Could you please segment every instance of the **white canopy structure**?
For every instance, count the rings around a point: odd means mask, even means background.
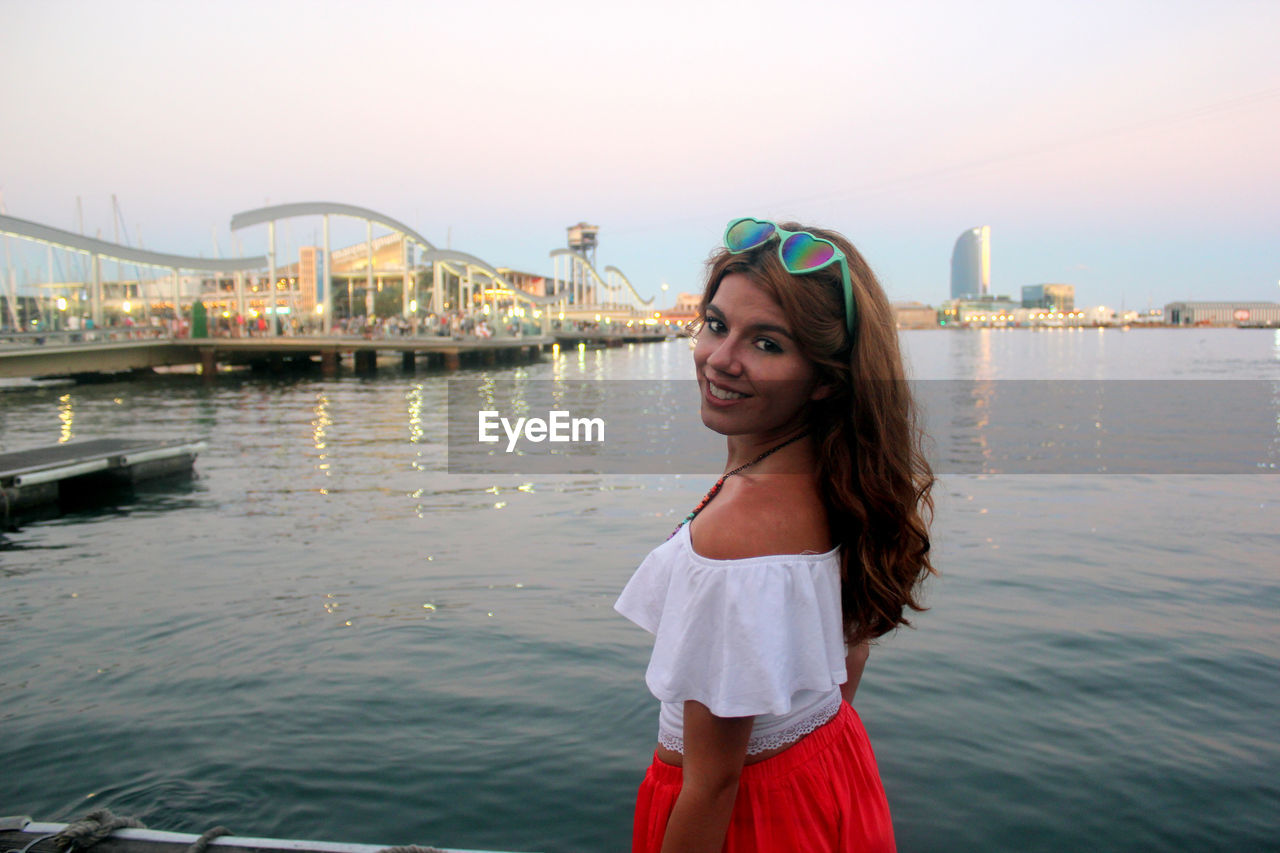
[[[90,256],[92,260],[92,281],[86,283],[90,285],[91,316],[96,326],[103,323],[103,293],[101,271],[101,259],[138,264],[171,270],[174,275],[174,309],[180,313],[180,270],[241,273],[261,269],[268,260],[263,256],[222,259],[201,258],[144,250],[84,236],[58,228],[0,214],[0,235],[12,236],[62,249],[80,252]]]

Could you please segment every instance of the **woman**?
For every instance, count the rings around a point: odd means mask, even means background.
[[[703,851],[893,851],[893,826],[872,750],[852,702],[872,640],[905,623],[904,609],[920,610],[918,586],[930,572],[928,529],[933,476],[922,455],[890,307],[872,272],[851,244],[837,233],[747,218],[730,222],[722,249],[713,254],[699,315],[694,355],[704,424],[727,437],[725,473],[667,542],[649,554],[620,596],[616,609],[656,636],[646,684],[661,701],[659,744],[638,796],[632,851],[663,853]]]

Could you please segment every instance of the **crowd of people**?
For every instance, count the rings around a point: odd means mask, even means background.
[[[237,314],[210,314],[204,322],[203,335],[218,338],[333,335],[372,338],[436,337],[462,340],[535,336],[542,333],[541,322],[519,317],[504,318],[482,312],[452,311],[418,317],[371,317],[362,315],[334,318],[331,331],[326,332],[322,317],[307,314],[269,315],[255,312],[248,316]],[[198,323],[194,331],[190,314],[179,317],[157,314],[137,319],[127,314],[110,317],[97,329],[89,317],[69,317],[54,325],[39,320],[28,329],[9,328],[0,323],[0,334],[68,332],[80,340],[139,339],[157,337],[184,338],[203,334]],[[555,320],[551,322],[552,331],[584,332],[625,332],[625,323],[587,320]]]
[[[408,336],[458,338],[518,337],[539,334],[540,326],[517,317],[505,321],[481,312],[454,311],[439,314],[429,313],[423,317],[408,318],[397,316],[382,318],[358,316],[336,320],[333,327],[333,335],[361,335],[365,337],[403,337]]]

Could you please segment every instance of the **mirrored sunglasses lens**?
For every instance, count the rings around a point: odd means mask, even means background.
[[[748,219],[735,224],[728,232],[726,236],[726,247],[733,251],[744,251],[760,245],[769,239],[774,232],[774,226],[769,223],[762,223],[752,219]]]
[[[782,251],[784,265],[790,272],[803,272],[817,270],[829,263],[835,254],[835,246],[825,241],[819,240],[807,234],[800,233],[791,235],[783,244]]]

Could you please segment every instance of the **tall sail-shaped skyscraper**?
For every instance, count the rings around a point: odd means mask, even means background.
[[[951,299],[969,298],[990,295],[990,226],[979,226],[963,232],[956,241],[951,262]]]

